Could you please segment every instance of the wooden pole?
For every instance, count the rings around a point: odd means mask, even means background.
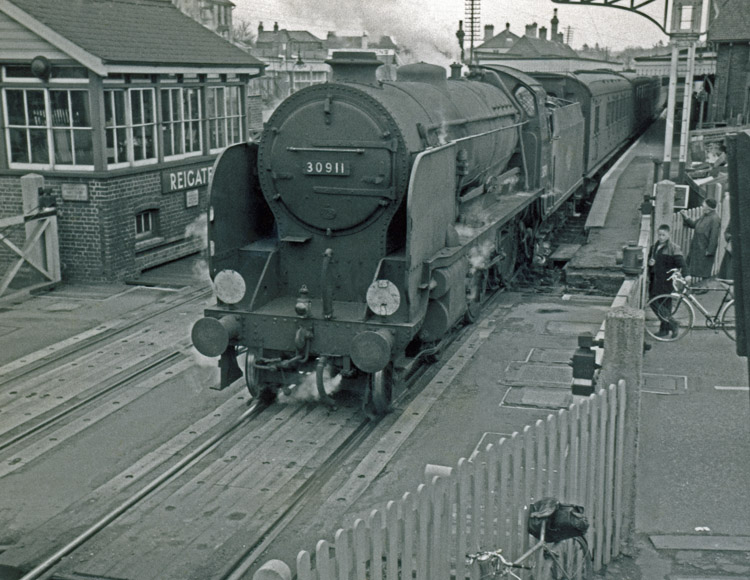
[[[609,310],[606,318],[603,362],[600,378],[600,384],[606,386],[624,380],[626,387],[626,400],[622,425],[623,439],[621,443],[623,447],[621,505],[622,530],[621,535],[623,544],[621,552],[628,554],[634,553],[635,524],[636,477],[638,453],[643,359],[644,329],[644,311],[626,306]]]
[[[670,76],[668,92],[665,139],[664,149],[663,178],[668,180],[670,177],[673,139],[674,133],[674,122],[675,108],[679,53],[679,46],[676,40],[671,41],[672,48],[670,66]]]

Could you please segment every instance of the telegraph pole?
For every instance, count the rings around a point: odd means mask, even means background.
[[[465,19],[470,41],[469,54],[469,65],[474,65],[474,53],[475,39],[479,38],[480,28],[480,22],[481,0],[465,0]]]

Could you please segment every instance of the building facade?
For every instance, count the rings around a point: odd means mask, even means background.
[[[3,216],[21,212],[21,176],[31,173],[42,175],[56,198],[59,218],[60,256],[63,280],[109,281],[133,278],[145,269],[201,250],[203,240],[190,235],[192,225],[207,212],[207,189],[216,156],[227,146],[247,139],[246,87],[250,78],[262,74],[263,64],[180,12],[171,2],[160,0],[80,0],[74,3],[43,2],[39,0],[0,0],[0,210]]]
[[[232,43],[233,39],[232,11],[235,5],[228,0],[172,0],[173,4],[185,14],[221,36]]]
[[[525,35],[518,37],[510,32],[509,25],[498,35],[493,36],[494,28],[490,26],[485,26],[485,41],[474,49],[473,60],[478,65],[499,65],[512,67],[525,72],[568,72],[603,69],[618,71],[624,70],[623,63],[591,58],[583,58],[564,42],[563,33],[558,31],[559,23],[556,8],[548,31],[547,27],[538,27],[537,22],[525,26]]]
[[[750,3],[746,0],[718,0],[712,7],[712,19],[708,33],[707,40],[716,51],[716,81],[710,106],[709,120],[716,124],[742,125],[750,123]]]

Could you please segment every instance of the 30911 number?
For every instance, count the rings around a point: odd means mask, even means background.
[[[351,174],[349,164],[345,162],[307,161],[304,165],[304,173],[308,175],[322,175],[343,176]]]

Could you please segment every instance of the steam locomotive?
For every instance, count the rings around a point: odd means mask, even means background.
[[[379,82],[375,70],[381,64],[372,53],[336,53],[330,61],[333,81],[299,90],[279,105],[267,123],[259,142],[236,145],[225,150],[216,161],[211,184],[208,222],[209,266],[217,301],[192,328],[192,340],[199,353],[219,359],[222,389],[242,376],[237,356],[246,351],[244,375],[249,391],[256,397],[272,396],[300,384],[300,374],[314,374],[319,397],[332,404],[324,384],[324,373],[340,374],[348,387],[362,390],[365,410],[376,415],[387,412],[404,376],[463,320],[475,317],[488,289],[507,282],[520,260],[544,260],[543,241],[553,221],[571,210],[575,199],[619,149],[655,115],[660,84],[654,79],[634,79],[612,71],[530,75],[502,66],[475,67],[463,78],[460,66],[453,66],[448,79],[445,68],[423,63],[399,67],[396,81]]]

